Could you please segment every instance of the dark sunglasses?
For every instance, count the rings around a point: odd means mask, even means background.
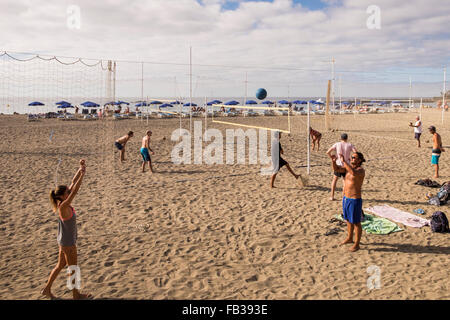
[[[352,156],[351,159],[359,159],[356,157]]]

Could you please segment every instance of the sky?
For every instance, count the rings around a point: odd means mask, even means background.
[[[57,0],[2,0],[0,4],[0,51],[16,52],[15,56],[25,58],[30,56],[21,53],[117,60],[116,91],[118,96],[139,96],[141,92],[141,63],[131,63],[144,61],[144,96],[160,97],[179,95],[189,96],[189,60],[192,47],[193,78],[192,89],[194,96],[252,96],[258,87],[266,88],[270,96],[282,97],[325,96],[328,80],[332,78],[332,59],[334,59],[334,90],[336,96],[408,97],[410,77],[413,97],[437,96],[442,92],[444,68],[450,64],[450,29],[447,24],[450,13],[450,0],[289,0],[255,1],[233,0]],[[34,73],[50,74],[52,69],[41,62],[33,65]],[[68,73],[78,74],[83,68],[79,66],[76,72],[67,67]]]

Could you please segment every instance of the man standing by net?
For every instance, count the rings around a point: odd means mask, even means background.
[[[414,126],[411,121],[410,123],[410,127],[414,127],[414,131],[415,139],[416,139],[418,143],[418,147],[421,148],[420,137],[422,133],[422,123],[419,116],[417,116],[416,119]]]

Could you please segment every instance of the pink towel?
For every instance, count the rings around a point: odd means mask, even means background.
[[[387,205],[380,206],[375,206],[364,209],[373,213],[378,216],[403,224],[410,227],[419,228],[429,225],[429,221],[423,218],[414,215],[407,212],[401,211]]]

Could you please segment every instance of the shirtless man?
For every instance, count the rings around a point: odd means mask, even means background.
[[[439,160],[441,153],[445,151],[442,146],[442,142],[441,137],[436,131],[436,130],[435,126],[430,126],[429,129],[428,127],[429,131],[433,136],[433,144],[432,155],[431,164],[435,166],[435,174],[434,178],[439,178]]]
[[[365,171],[361,166],[363,162],[365,162],[364,156],[359,152],[352,153],[350,165],[345,161],[344,156],[340,153],[339,158],[343,164],[343,167],[339,167],[336,163],[337,158],[333,154],[332,161],[334,171],[346,173],[345,178],[343,205],[343,216],[346,221],[347,219],[347,228],[348,234],[346,239],[340,244],[355,243],[349,250],[353,252],[359,250],[359,246],[362,232],[361,222],[363,213],[362,210],[362,205],[361,190],[365,175]],[[356,242],[353,241],[353,231],[356,230]]]
[[[133,131],[129,131],[127,135],[123,136],[115,141],[115,145],[116,147],[120,152],[120,161],[122,164],[124,160],[125,161],[124,155],[125,153],[125,147],[128,141],[132,136],[133,138]]]
[[[152,134],[153,133],[149,130],[148,130],[142,140],[142,143],[140,151],[143,158],[142,168],[142,172],[145,172],[145,165],[148,161],[149,164],[150,172],[153,173],[152,165],[150,156],[149,151],[154,155],[154,154],[153,150],[149,147],[150,142],[150,138]]]
[[[320,142],[322,135],[321,133],[315,130],[310,127],[310,135],[312,139],[313,149],[314,151],[316,142],[317,142],[317,151],[319,151],[320,146]]]
[[[409,125],[409,126],[414,128],[415,139],[418,141],[418,145],[419,149],[421,147],[420,138],[420,137],[422,133],[422,123],[419,116],[417,116],[416,119],[414,126],[411,121]]]

